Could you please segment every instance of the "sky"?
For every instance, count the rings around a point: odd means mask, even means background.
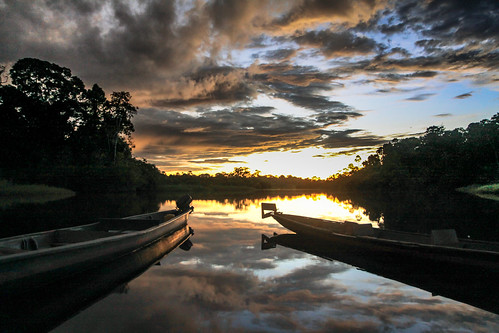
[[[49,61],[68,68],[90,88],[95,82],[109,94],[114,91],[129,91],[139,111],[134,120],[134,156],[145,159],[167,173],[185,172],[204,173],[230,172],[237,166],[267,174],[325,178],[343,169],[359,155],[364,158],[391,139],[420,135],[431,125],[441,125],[451,129],[488,118],[499,112],[499,1],[436,0],[280,1],[263,0],[211,1],[64,1],[60,0],[18,1],[0,0],[0,63],[9,67],[21,58],[31,57]]]

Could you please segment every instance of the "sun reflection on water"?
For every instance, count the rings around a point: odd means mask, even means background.
[[[353,205],[349,200],[342,201],[332,195],[324,193],[316,194],[285,195],[279,196],[268,196],[264,198],[250,199],[198,200],[194,200],[193,205],[195,208],[195,212],[198,217],[215,217],[218,219],[254,221],[258,221],[261,223],[274,223],[271,219],[261,220],[260,204],[264,202],[269,202],[276,203],[279,211],[291,214],[302,215],[340,221],[353,221],[361,223],[372,223],[374,227],[378,226],[377,221],[371,221],[365,213],[365,208]],[[176,204],[172,201],[166,201],[161,205],[160,210],[169,209]]]

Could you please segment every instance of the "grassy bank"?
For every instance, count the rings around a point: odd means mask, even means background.
[[[478,196],[484,198],[499,201],[499,183],[495,183],[497,184],[477,185],[473,185],[465,187],[458,188],[457,190],[461,192],[467,193]]]
[[[19,203],[40,203],[67,198],[76,195],[73,191],[61,188],[53,187],[45,185],[19,185],[6,180],[0,180],[0,208],[4,208]]]

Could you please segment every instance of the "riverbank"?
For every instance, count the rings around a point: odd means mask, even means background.
[[[67,189],[37,184],[23,185],[15,184],[6,180],[0,180],[0,208],[8,207],[14,204],[25,203],[43,203],[51,201],[63,199],[74,196],[75,192]]]

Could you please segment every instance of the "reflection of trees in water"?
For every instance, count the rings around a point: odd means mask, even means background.
[[[499,230],[497,226],[499,222],[499,202],[477,198],[469,195],[451,192],[429,195],[420,192],[400,193],[366,193],[352,192],[347,194],[343,193],[337,194],[341,201],[349,199],[365,209],[365,213],[372,221],[382,221],[385,228],[389,229],[425,233],[429,233],[433,229],[442,229],[451,228],[456,230],[459,237],[470,237],[474,239],[499,240]]]

